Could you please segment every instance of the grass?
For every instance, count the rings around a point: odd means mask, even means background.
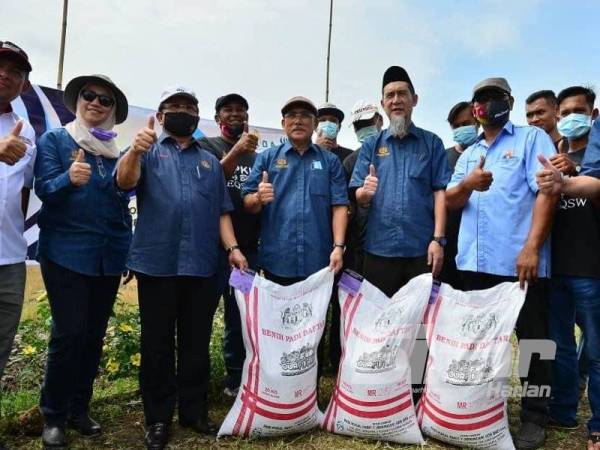
[[[143,449],[144,421],[142,406],[136,378],[127,378],[110,381],[100,378],[96,383],[92,405],[92,415],[103,424],[104,432],[101,437],[91,440],[69,432],[70,449]],[[178,450],[199,449],[260,449],[303,450],[380,450],[412,447],[339,436],[317,430],[307,433],[279,438],[256,440],[229,438],[217,441],[213,438],[201,436],[180,428],[174,424],[169,448]],[[39,400],[39,387],[31,390],[8,393],[2,397],[3,419],[0,424],[9,446],[15,449],[42,449],[39,434],[41,424],[39,414],[35,408]],[[210,397],[210,410],[213,420],[222,421],[234,401],[222,395],[224,375],[224,365],[221,349],[221,341],[223,333],[223,314],[221,306],[215,318],[213,337],[211,342],[212,366],[212,379]],[[587,428],[583,425],[577,430],[568,432],[549,430],[547,442],[544,448],[549,450],[585,448]],[[43,287],[37,268],[31,266],[28,270],[28,281],[24,317],[33,317],[35,309],[34,299]],[[511,429],[518,428],[519,404],[514,398],[509,401],[509,416]],[[326,404],[334,383],[333,376],[323,377],[321,388],[321,403]],[[586,398],[581,403],[577,419],[584,425],[590,414],[589,405]],[[134,282],[122,290],[125,300],[136,304],[137,298]],[[429,439],[422,449],[442,449],[455,448]],[[24,416],[22,411],[29,411]]]

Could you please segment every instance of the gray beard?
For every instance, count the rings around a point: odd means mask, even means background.
[[[392,118],[390,118],[390,124],[388,128],[388,132],[393,136],[401,139],[407,134],[408,126],[405,116],[395,116]]]

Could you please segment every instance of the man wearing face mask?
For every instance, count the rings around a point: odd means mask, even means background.
[[[241,250],[246,257],[251,268],[256,270],[258,242],[260,227],[260,219],[257,215],[247,213],[244,209],[241,194],[242,185],[248,177],[255,161],[258,139],[256,135],[248,132],[248,102],[242,95],[232,93],[217,98],[215,105],[215,120],[220,129],[220,136],[200,139],[200,144],[211,152],[220,160],[226,179],[227,185],[234,209],[231,215],[235,233]],[[228,283],[230,274],[228,259],[225,249],[221,247],[217,283],[217,294],[219,298],[223,295],[225,331],[224,329],[223,352],[227,374],[224,393],[231,397],[235,397],[240,384],[245,351],[241,330],[240,315],[233,292]]]
[[[479,124],[473,115],[472,110],[472,106],[470,102],[462,101],[453,106],[448,115],[447,120],[453,132],[453,138],[456,144],[452,147],[446,149],[450,171],[453,172],[457,161],[463,151],[475,142],[478,136]],[[446,231],[447,237],[447,244],[444,250],[444,265],[440,276],[440,280],[449,284],[457,289],[462,289],[462,279],[456,267],[456,263],[455,259],[457,254],[458,234],[462,209],[448,211]]]
[[[549,308],[549,330],[551,339],[557,343],[557,352],[553,367],[552,401],[550,405],[551,425],[560,428],[572,429],[578,427],[576,416],[579,396],[577,350],[574,334],[575,318],[585,338],[584,352],[588,359],[589,374],[588,393],[592,415],[588,425],[590,440],[600,445],[600,208],[596,207],[592,200],[563,194],[558,206],[552,230],[552,275]],[[598,109],[594,108],[595,94],[591,89],[580,86],[571,86],[560,92],[558,98],[560,120],[558,124],[559,132],[568,140],[570,152],[553,156],[549,162],[566,176],[576,177],[580,171],[585,153],[592,122],[598,115]]]
[[[532,93],[526,100],[526,117],[528,125],[535,126],[543,129],[551,138],[555,146],[559,153],[566,152],[568,148],[567,141],[560,134],[557,129],[558,117],[558,105],[555,93],[551,90],[542,90]]]
[[[213,433],[217,428],[208,420],[207,399],[210,369],[209,348],[213,317],[218,303],[215,275],[218,269],[218,249],[220,242],[227,250],[230,265],[245,270],[247,263],[237,244],[229,212],[233,209],[219,161],[191,137],[199,122],[198,102],[194,92],[184,87],[168,88],[161,97],[156,118],[164,129],[159,138],[153,129],[155,117],[150,117],[147,127],[139,131],[132,144],[119,161],[116,176],[118,187],[124,190],[136,189],[139,214],[127,264],[128,269],[134,272],[138,281],[138,293],[141,324],[141,353],[140,384],[147,428],[145,442],[148,449],[164,449],[177,402],[179,424],[201,433]]]
[[[383,75],[381,104],[391,122],[389,128],[363,142],[350,183],[350,189],[355,192],[357,204],[369,208],[362,275],[390,297],[413,277],[431,270],[434,276],[439,276],[443,262],[443,248],[446,244],[445,231],[446,214],[444,189],[450,177],[446,154],[441,139],[436,135],[412,124],[412,112],[419,98],[405,69],[392,65]]]
[[[463,209],[459,233],[457,266],[462,273],[465,290],[487,289],[502,282],[519,281],[522,289],[528,281],[527,295],[516,325],[518,339],[547,339],[548,286],[550,273],[548,237],[557,197],[538,192],[535,175],[540,166],[536,155],[542,154],[548,157],[554,154],[554,146],[549,136],[542,130],[535,127],[513,125],[508,119],[514,102],[508,82],[503,78],[489,78],[478,83],[473,90],[473,113],[484,130],[476,142],[465,150],[458,160],[446,194],[448,209]],[[522,400],[521,427],[513,439],[517,449],[535,449],[543,444],[548,416],[549,397],[524,396]],[[530,386],[537,386],[540,393],[547,392],[551,379],[551,361],[540,359],[539,353],[533,355],[527,377],[521,380]]]
[[[327,149],[333,153],[343,162],[353,151],[337,144],[337,136],[344,118],[344,113],[333,104],[329,103],[325,103],[317,109],[317,117],[318,123],[316,133],[316,144]]]

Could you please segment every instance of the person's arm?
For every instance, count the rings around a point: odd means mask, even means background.
[[[37,148],[37,154],[34,166],[35,179],[34,184],[35,192],[42,202],[52,202],[59,201],[75,189],[70,179],[69,168],[64,166],[60,156],[56,133],[49,131],[43,135],[39,140]]]
[[[445,237],[446,221],[446,217],[447,213],[445,196],[446,194],[444,190],[439,190],[434,192],[434,237]],[[428,252],[428,265],[431,266],[433,278],[437,277],[440,273],[443,267],[444,249],[441,244],[433,240],[429,243]]]
[[[378,180],[374,163],[372,160],[373,147],[377,144],[377,140],[370,140],[362,145],[356,161],[349,185],[350,192],[355,198],[359,206],[368,207],[377,190]]]
[[[244,132],[240,138],[227,154],[221,159],[220,163],[223,169],[226,180],[227,179],[231,178],[235,172],[239,158],[242,154],[255,152],[258,145],[258,137],[252,133]]]
[[[274,193],[272,184],[268,182],[268,165],[266,161],[266,152],[259,154],[256,159],[250,174],[243,186],[242,193],[244,207],[246,211],[252,214],[257,214],[261,211],[263,206],[274,200]]]
[[[537,196],[534,206],[533,212],[532,223],[527,239],[517,259],[517,273],[521,288],[524,288],[525,281],[532,281],[536,280],[538,276],[539,254],[545,241],[549,235],[557,202],[558,202],[558,195],[552,194],[545,194],[540,192]]]
[[[564,179],[563,184],[562,192],[572,197],[582,197],[589,198],[596,201],[600,200],[600,179],[589,176],[582,175],[577,177],[568,178]]]
[[[127,151],[120,159],[117,166],[116,181],[117,187],[122,190],[126,191],[134,189],[140,180],[141,174],[142,159],[144,154],[148,153],[153,144],[157,141],[157,136],[154,130],[154,116],[149,116],[147,127],[139,131],[136,135],[133,142]]]
[[[229,263],[231,267],[236,267],[242,271],[246,270],[248,267],[247,261],[238,246],[233,227],[230,215],[226,213],[220,216],[220,234],[222,243],[228,254]]]
[[[330,261],[329,268],[336,273],[342,268],[343,264],[344,247],[339,246],[335,246],[335,244],[341,244],[345,245],[345,238],[348,220],[348,207],[345,205],[336,205],[332,207],[332,228],[334,243],[334,247],[330,255]]]

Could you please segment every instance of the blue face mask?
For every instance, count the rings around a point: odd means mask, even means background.
[[[364,127],[356,131],[355,131],[357,138],[361,143],[365,141],[368,137],[375,135],[379,133],[377,126],[373,125],[365,127]]]
[[[592,123],[592,119],[590,115],[588,115],[577,113],[572,113],[567,116],[562,118],[557,124],[557,128],[560,134],[568,139],[575,139],[584,135],[590,131]]]
[[[468,125],[453,129],[453,140],[457,143],[466,148],[474,143],[477,139],[478,135],[477,130],[477,126],[473,125]]]
[[[323,136],[329,139],[334,139],[337,137],[338,131],[338,125],[335,123],[329,121],[325,121],[323,122],[319,122],[318,127],[319,130],[321,130]]]

